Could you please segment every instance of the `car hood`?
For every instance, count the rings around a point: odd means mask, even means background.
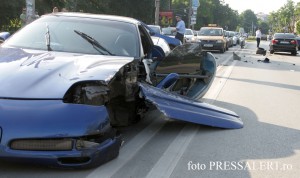
[[[25,50],[17,48],[0,48],[0,81],[1,85],[0,90],[0,97],[5,98],[36,98],[59,99],[63,97],[65,93],[73,84],[81,81],[92,80],[104,81],[107,84],[123,66],[133,61],[133,57],[98,55],[91,55],[70,53],[29,50]]]
[[[224,38],[221,36],[198,36],[198,39],[203,40],[219,40]]]

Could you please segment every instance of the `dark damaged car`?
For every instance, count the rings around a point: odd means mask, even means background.
[[[122,140],[116,126],[126,126],[138,121],[143,114],[153,105],[167,117],[184,121],[216,127],[234,129],[243,127],[243,123],[237,114],[231,111],[196,101],[205,94],[212,82],[215,75],[216,67],[215,59],[211,53],[201,52],[200,44],[188,44],[176,47],[173,51],[166,56],[161,48],[154,45],[148,32],[138,20],[124,17],[75,13],[58,13],[43,16],[16,33],[1,45],[0,52],[0,159],[5,160],[41,164],[57,167],[90,167],[100,165],[118,156]]]

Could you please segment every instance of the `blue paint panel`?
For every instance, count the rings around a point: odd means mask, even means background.
[[[2,138],[0,144],[0,156],[1,160],[6,160],[27,163],[36,163],[40,165],[45,165],[59,167],[84,167],[97,166],[106,162],[116,157],[119,153],[121,141],[121,137],[117,135],[108,138],[99,145],[85,149],[79,150],[74,148],[69,151],[34,151],[14,150],[10,148],[10,141],[17,139],[61,139],[68,138],[74,141],[79,138],[86,136],[104,133],[110,126],[108,113],[105,106],[95,106],[75,104],[66,104],[59,100],[10,100],[0,99],[0,128],[2,128]],[[83,157],[90,159],[88,161],[80,163],[65,163],[60,161],[60,159],[71,158],[79,159]]]
[[[167,117],[174,119],[205,125],[216,127],[232,129],[238,129],[243,127],[243,123],[237,114],[232,111],[221,108],[215,106],[189,99],[185,97],[170,93],[143,83],[139,83],[143,96],[144,94],[145,99],[151,102]]]

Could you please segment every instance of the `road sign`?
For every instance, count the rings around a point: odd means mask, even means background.
[[[190,20],[191,20],[191,25],[197,24],[196,23],[196,17],[194,16],[192,16]]]

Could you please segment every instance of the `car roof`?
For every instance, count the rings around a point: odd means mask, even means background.
[[[88,18],[101,19],[105,20],[109,20],[125,22],[135,24],[141,24],[139,23],[141,22],[136,19],[128,17],[114,15],[98,14],[83,13],[75,12],[57,12],[59,13],[54,13],[43,15],[46,16],[58,16],[71,17]]]
[[[275,33],[274,36],[275,38],[279,38],[277,37],[282,38],[293,38],[296,36],[292,33]]]

